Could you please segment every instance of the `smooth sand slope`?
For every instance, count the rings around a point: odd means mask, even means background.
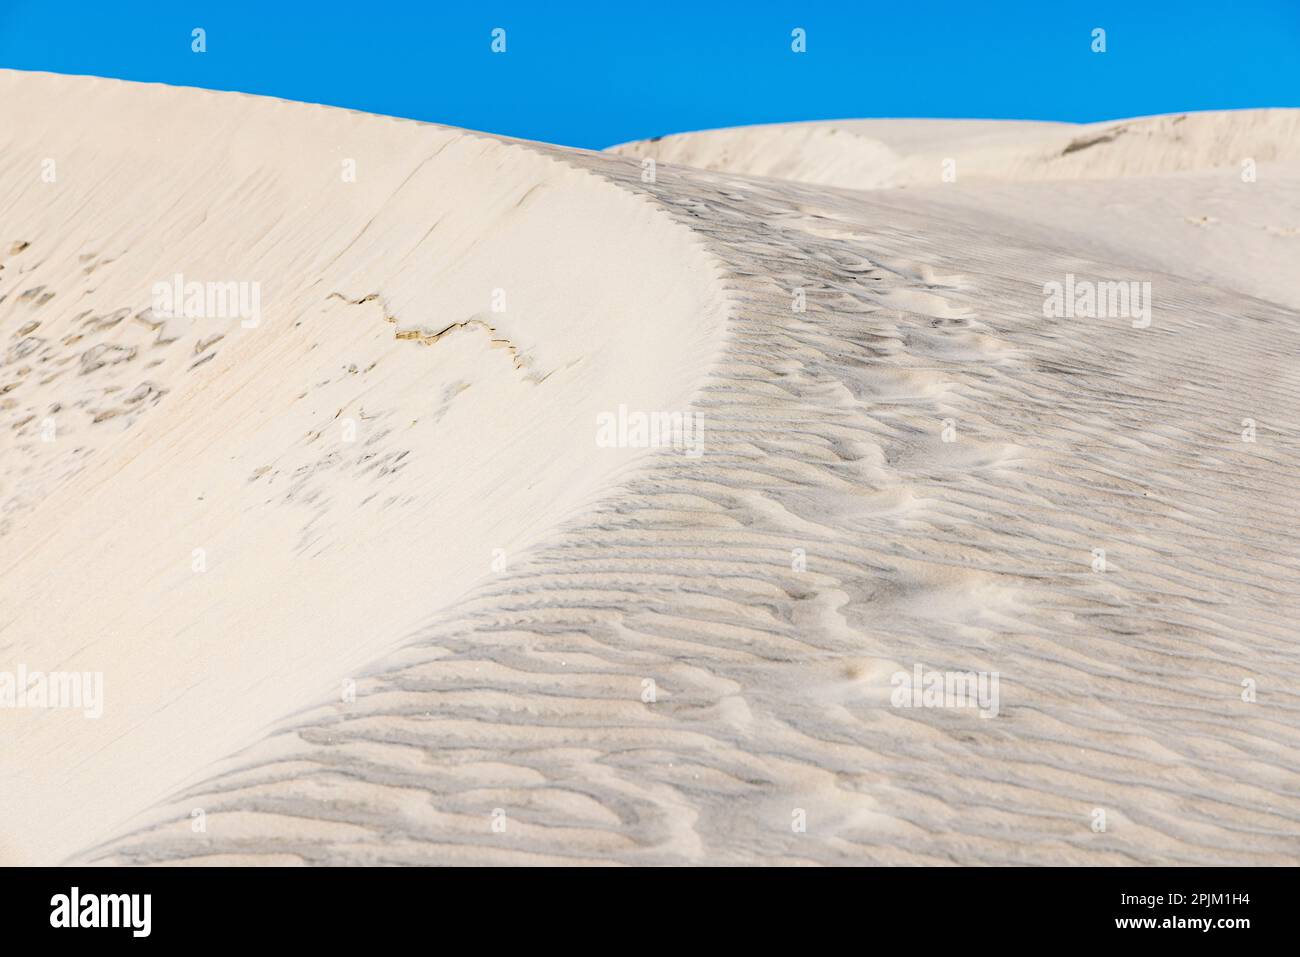
[[[698,242],[645,201],[531,150],[456,131],[265,100],[87,80],[4,74],[3,219],[4,441],[0,659],[39,670],[104,671],[106,710],[99,721],[72,712],[0,711],[6,746],[0,754],[0,845],[9,859],[58,859],[109,830],[219,757],[252,742],[272,721],[318,700],[487,573],[498,555],[508,562],[634,459],[636,450],[596,449],[588,423],[620,401],[648,407],[683,405],[717,350],[723,309],[719,282]],[[156,319],[151,286],[179,273],[187,280],[261,282],[261,323],[246,329],[239,318]],[[39,179],[43,157],[57,158],[56,183]],[[45,418],[58,423],[55,442],[41,441]],[[344,160],[355,160],[356,182],[344,182]],[[95,125],[66,123],[71,108]]]
[[[806,149],[783,169],[707,170],[641,162],[668,140],[600,155],[253,97],[4,72],[0,274],[0,667],[102,670],[105,714],[0,709],[0,859],[8,861],[351,863],[538,862],[1123,863],[1290,862],[1300,853],[1300,556],[1294,516],[1300,500],[1300,183],[1293,112],[1196,115],[1191,146],[1125,132],[1053,158],[1042,137],[1073,143],[1070,126],[894,123],[886,148],[955,158],[956,183],[927,160],[905,184],[884,168],[841,189],[801,170],[838,159]],[[192,279],[262,282],[262,321],[156,318],[149,289],[178,272]],[[620,407],[702,413],[705,454],[597,445],[596,416]],[[891,675],[915,668],[999,673],[999,711],[891,705]],[[1067,278],[1151,283],[1150,324],[1126,317],[1045,319],[1043,287]],[[57,182],[41,181],[44,159],[57,158]]]

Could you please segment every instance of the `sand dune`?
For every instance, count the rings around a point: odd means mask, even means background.
[[[127,863],[1288,863],[1300,850],[1297,454],[1300,450],[1297,113],[1276,111],[1129,120],[1123,134],[1065,152],[1087,130],[1043,124],[893,123],[837,155],[830,141],[871,125],[798,129],[785,156],[764,149],[765,130],[683,136],[596,154],[255,97],[0,72],[4,135],[0,291],[0,666],[103,671],[104,714],[0,709],[0,857],[8,861]],[[261,283],[261,317],[157,319],[150,290],[175,276]],[[703,454],[598,443],[597,419],[622,407],[702,415]],[[895,677],[917,669],[999,676],[996,708],[898,706]],[[1047,318],[1045,283],[1150,282],[1129,315]],[[957,182],[935,183],[934,156],[957,156]],[[56,119],[74,101],[96,126],[77,130]],[[1250,147],[1259,177],[1242,181],[1237,154]]]
[[[723,305],[710,259],[686,232],[638,198],[530,150],[456,131],[255,99],[6,73],[5,182],[31,184],[6,196],[4,440],[3,657],[41,670],[104,671],[107,703],[99,721],[66,712],[5,713],[3,844],[43,857],[66,854],[216,758],[251,742],[269,722],[317,700],[491,570],[496,554],[507,562],[626,466],[637,450],[596,449],[587,423],[619,401],[652,408],[682,406],[718,345]],[[179,274],[191,281],[260,282],[260,323],[249,329],[242,317],[156,318],[150,290]],[[80,102],[102,125],[81,130],[49,122],[63,102]],[[44,156],[58,158],[56,183],[37,178]],[[357,182],[343,182],[343,159],[356,160]],[[57,424],[55,441],[41,440],[46,418]]]
[[[614,153],[703,168],[855,189],[928,185],[948,181],[989,182],[1124,178],[1238,166],[1247,158],[1255,162],[1296,161],[1300,132],[1300,110],[1274,109],[1177,114],[1084,125],[1022,121],[847,120],[757,126],[674,135],[612,147]]]

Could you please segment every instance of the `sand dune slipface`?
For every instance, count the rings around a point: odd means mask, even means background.
[[[1107,178],[868,191],[643,162],[248,98],[93,83],[106,115],[158,108],[148,96],[252,123],[264,110],[280,141],[302,144],[292,165],[265,170],[268,191],[294,189],[299,164],[339,141],[409,156],[331,248],[316,250],[339,201],[306,186],[278,209],[313,240],[265,245],[307,262],[283,292],[298,306],[227,343],[147,412],[80,426],[117,429],[65,476],[18,439],[5,456],[44,478],[6,535],[0,648],[71,661],[144,657],[114,752],[135,774],[107,765],[81,722],[3,713],[7,854],[105,863],[1289,863],[1300,851],[1296,492],[1300,413],[1294,279],[1284,278],[1300,210],[1289,156],[1281,150],[1247,183],[1233,165],[1156,157],[1104,161],[1144,170],[1140,190]],[[272,493],[247,466],[274,453],[298,469],[340,403],[332,393],[290,429],[300,379],[344,375],[357,322],[379,327],[389,373],[352,401],[421,409],[423,376],[479,377],[407,451],[433,455],[449,441],[489,442],[481,458],[427,471],[436,493],[398,469],[397,521],[358,520],[362,463],[312,471],[300,497],[291,470]],[[706,423],[701,452],[599,448],[586,424],[603,409],[687,409]],[[448,301],[470,316],[501,267],[538,298],[538,322],[467,324],[410,356],[393,336]],[[251,566],[190,582],[189,543],[214,535],[190,494],[221,502],[222,547]],[[456,573],[456,557],[511,531],[519,541],[501,572],[444,584],[407,565]],[[112,550],[123,579],[153,603],[145,612],[65,574]],[[991,130],[900,125],[894,148],[937,150]],[[588,300],[557,308],[567,270],[609,274]],[[167,683],[195,650],[218,666],[208,686]],[[27,232],[74,228],[23,192]],[[148,638],[139,653],[119,630],[85,650],[85,630],[128,621]],[[225,168],[200,177],[189,164],[173,193],[231,187]],[[21,89],[71,95],[84,81],[6,76]],[[448,160],[413,212],[401,183]],[[189,226],[203,249],[231,250],[227,228]],[[440,272],[405,250],[422,240],[459,265]],[[503,419],[552,437],[550,447],[497,432]],[[160,541],[185,550],[180,570],[153,556]],[[31,321],[6,298],[0,332]],[[290,384],[245,396],[258,373]],[[561,248],[527,232],[565,225]],[[173,268],[156,246],[142,272]],[[557,483],[532,499],[527,483],[551,474]],[[365,586],[360,610],[335,593]],[[107,195],[98,215],[127,217]],[[71,834],[57,812],[83,815]]]
[[[687,231],[640,198],[521,146],[457,131],[269,100],[91,80],[3,73],[4,244],[0,320],[4,336],[0,542],[0,648],[6,669],[103,673],[103,717],[88,721],[79,710],[3,709],[0,811],[7,860],[58,861],[176,788],[198,769],[256,739],[271,722],[323,698],[341,698],[343,682],[476,580],[498,572],[644,451],[595,446],[596,415],[611,409],[682,409],[717,347],[723,306],[709,258]],[[190,313],[166,301],[174,284]],[[59,119],[73,106],[89,127]]]

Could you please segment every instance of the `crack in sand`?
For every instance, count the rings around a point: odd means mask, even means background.
[[[378,301],[385,321],[397,327],[394,331],[395,340],[404,341],[414,341],[426,346],[432,345],[456,330],[472,328],[481,328],[488,334],[490,347],[503,349],[510,355],[513,367],[521,371],[529,368],[530,362],[522,355],[518,346],[488,321],[475,317],[449,323],[436,329],[421,325],[399,325],[397,317],[390,315],[383,298],[375,292],[359,298],[352,298],[338,292],[333,292],[327,298],[340,300],[351,305],[360,305]],[[537,382],[543,381],[550,373],[531,380]]]

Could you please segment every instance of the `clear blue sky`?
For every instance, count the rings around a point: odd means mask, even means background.
[[[1163,112],[1265,106],[1300,106],[1300,0],[851,0],[816,2],[634,0],[424,3],[245,2],[0,0],[0,67],[105,76],[275,95],[591,148],[670,132],[753,123],[849,117],[982,117],[1087,121]],[[807,29],[807,53],[791,53],[790,30]],[[506,28],[507,53],[492,54],[490,30]],[[1107,53],[1090,52],[1092,28],[1107,30]],[[207,53],[190,52],[193,27],[207,30]]]

